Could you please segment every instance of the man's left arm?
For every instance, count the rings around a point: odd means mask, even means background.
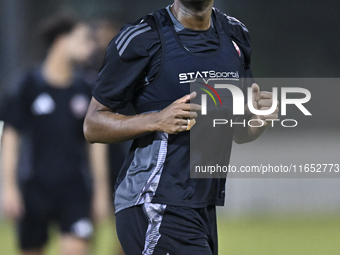
[[[255,140],[262,135],[267,128],[272,125],[272,121],[270,119],[275,120],[273,119],[278,119],[278,111],[279,113],[278,102],[276,108],[274,112],[268,115],[256,115],[251,113],[246,104],[246,112],[249,112],[245,115],[251,116],[247,120],[251,120],[251,126],[246,125],[246,127],[240,127],[234,128],[234,135],[233,139],[236,143],[240,144],[250,142]],[[255,109],[260,110],[267,110],[271,108],[273,101],[273,96],[271,92],[264,91],[260,91],[260,89],[258,85],[254,83],[252,86],[252,103]]]

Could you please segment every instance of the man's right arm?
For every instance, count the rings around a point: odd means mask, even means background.
[[[24,207],[22,199],[17,182],[17,172],[18,152],[18,148],[20,136],[17,130],[9,125],[6,125],[4,129],[2,140],[2,148],[1,152],[2,158],[2,196],[3,208],[5,216],[9,218],[16,219],[23,215]]]
[[[197,111],[201,111],[201,105],[187,103],[192,99],[196,97],[196,93],[194,92],[175,101],[170,105],[164,109],[162,111],[132,116],[127,116],[115,113],[113,110],[101,104],[94,98],[92,98],[84,123],[84,134],[87,140],[91,143],[117,143],[137,138],[152,132],[165,132],[171,134],[176,134],[187,130],[188,123],[187,119],[192,119],[193,122],[197,115]]]

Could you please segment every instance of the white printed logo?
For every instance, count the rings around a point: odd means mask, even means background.
[[[73,113],[76,117],[77,118],[82,118],[85,116],[89,103],[89,99],[83,94],[77,94],[71,99],[70,103],[70,107]]]
[[[179,79],[180,83],[189,83],[196,82],[197,79],[201,79],[206,83],[213,80],[232,80],[237,81],[241,78],[238,71],[232,72],[228,72],[224,71],[220,72],[212,70],[209,71],[200,71],[185,73],[180,73],[179,75]]]
[[[31,109],[34,115],[44,115],[51,114],[55,109],[55,103],[51,96],[47,93],[42,93],[36,98],[32,105]]]

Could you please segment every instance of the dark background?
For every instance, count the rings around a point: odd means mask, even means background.
[[[338,16],[340,9],[340,2],[333,0],[326,1],[288,0],[283,1],[253,0],[224,1],[216,0],[214,6],[242,21],[249,29],[253,46],[252,65],[253,72],[255,77],[275,77],[282,78],[301,77],[305,78],[322,77],[340,77],[339,66],[340,51],[338,44],[340,37]],[[172,0],[123,0],[48,0],[25,1],[21,0],[1,0],[0,5],[0,101],[12,87],[13,88],[24,71],[41,61],[44,53],[37,35],[37,26],[41,20],[56,12],[73,10],[89,20],[101,17],[107,17],[122,24],[136,19],[147,13],[172,3]],[[322,85],[310,88],[318,92],[312,95],[312,106],[314,113],[318,114],[318,105],[322,104],[326,108],[330,109],[327,115],[332,116],[340,114],[336,100],[336,96],[340,91],[340,86],[335,83],[330,88]],[[292,110],[293,118],[300,112]],[[315,123],[317,125],[326,124],[324,121]],[[322,93],[322,103],[318,96]],[[340,120],[331,121],[338,124]],[[267,85],[263,89],[270,89]],[[327,95],[328,90],[333,91]]]

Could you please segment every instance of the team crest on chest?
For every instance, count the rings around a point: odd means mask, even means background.
[[[42,93],[36,98],[32,104],[31,109],[32,113],[35,115],[45,115],[50,114],[54,111],[56,106],[54,101],[52,97],[47,93]]]

